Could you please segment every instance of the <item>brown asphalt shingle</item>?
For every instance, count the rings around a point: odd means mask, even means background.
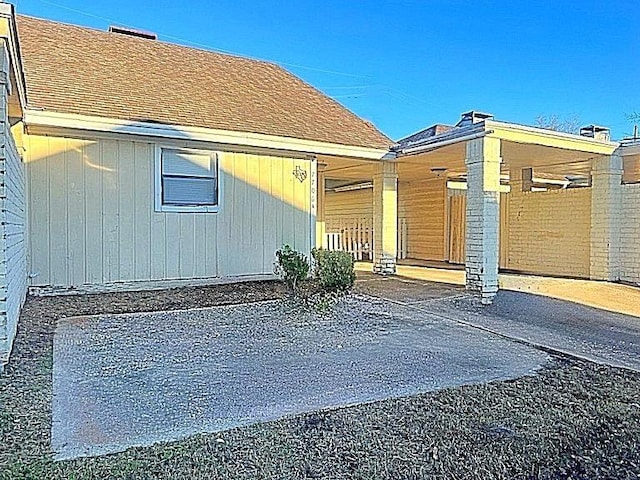
[[[26,81],[29,107],[57,112],[98,116],[129,120],[267,134],[348,145],[386,148],[393,143],[373,126],[301,80],[275,64],[166,43],[18,15],[18,30]]]

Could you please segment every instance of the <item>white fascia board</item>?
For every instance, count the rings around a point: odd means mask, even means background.
[[[563,149],[570,150],[582,151],[590,153],[608,155],[612,154],[619,146],[619,142],[605,141],[573,134],[516,124],[500,122],[493,120],[484,120],[485,128],[492,130],[490,136],[517,143],[526,143]]]
[[[112,118],[61,113],[31,109],[26,109],[24,119],[26,127],[33,126],[73,130],[80,130],[116,134],[125,134],[187,141],[189,140],[231,145],[282,150],[312,154],[352,157],[374,160],[388,159],[390,153],[388,149],[381,149],[338,144],[294,138],[246,132],[242,132],[185,126],[177,126],[124,120]]]
[[[15,7],[11,4],[0,1],[0,18],[6,18],[9,23],[10,34],[6,39],[7,48],[14,77],[15,77],[19,100],[23,109],[26,104],[26,88],[23,69],[20,52],[19,43],[19,39],[15,19]]]

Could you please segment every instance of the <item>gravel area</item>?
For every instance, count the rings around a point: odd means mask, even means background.
[[[91,479],[100,478],[133,479],[275,479],[288,478],[357,479],[374,478],[405,479],[433,478],[498,479],[640,479],[640,376],[626,370],[558,359],[535,374],[511,380],[466,386],[319,413],[312,413],[212,434],[198,435],[176,442],[136,448],[110,455],[54,463],[50,449],[53,332],[56,320],[66,316],[141,311],[211,305],[243,301],[242,292],[248,292],[254,301],[283,296],[283,290],[276,284],[254,284],[156,292],[74,297],[29,298],[23,313],[12,359],[5,375],[0,376],[0,479]]]

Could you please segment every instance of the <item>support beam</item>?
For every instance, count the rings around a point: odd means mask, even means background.
[[[373,272],[384,275],[396,273],[397,243],[397,172],[395,163],[383,161],[376,165],[376,169],[373,179],[373,215],[374,223],[373,228],[374,232],[373,253]]]
[[[592,163],[592,174],[591,229],[590,278],[595,280],[618,281],[620,276],[620,240],[622,188],[623,164],[622,156],[614,155],[594,159]]]
[[[316,189],[317,187],[316,210],[316,240],[315,244],[316,248],[326,248],[325,241],[326,230],[325,209],[325,173],[326,163],[317,163],[317,182]]]
[[[498,290],[499,242],[500,189],[501,141],[495,138],[486,137],[466,142],[467,185],[466,228],[466,251],[465,255],[466,285],[467,289],[478,293],[483,304],[490,304]]]

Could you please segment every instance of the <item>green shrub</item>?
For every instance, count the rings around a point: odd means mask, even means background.
[[[297,291],[299,283],[307,278],[310,270],[310,265],[307,257],[302,253],[292,249],[289,245],[284,245],[280,250],[276,251],[276,260],[274,272],[282,278],[287,284],[295,295]]]
[[[321,249],[313,249],[312,254],[314,261],[314,274],[321,287],[327,291],[343,291],[352,287],[355,280],[354,261],[351,253],[340,251],[332,251]]]

